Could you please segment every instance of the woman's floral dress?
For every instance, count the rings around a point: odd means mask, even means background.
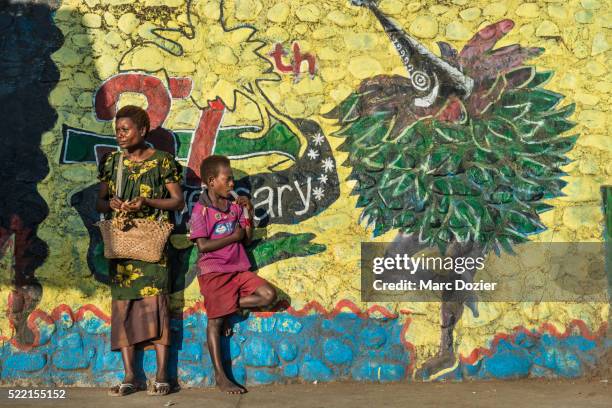
[[[169,153],[158,150],[149,158],[140,162],[133,161],[124,158],[122,200],[131,200],[139,196],[147,198],[162,199],[171,197],[165,185],[171,183],[180,183],[182,176],[182,168]],[[118,300],[140,299],[146,297],[167,294],[168,288],[168,271],[165,253],[157,264],[136,260],[111,260],[110,270],[111,278],[111,294],[113,299]],[[119,151],[109,154],[101,165],[98,178],[109,185],[109,198],[115,197],[117,191],[116,180],[118,161],[121,156]],[[144,205],[139,212],[128,214],[132,217],[154,220],[160,219],[169,221],[169,212],[149,207]]]

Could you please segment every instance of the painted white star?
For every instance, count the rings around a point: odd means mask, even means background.
[[[328,180],[328,176],[326,174],[322,174],[316,179],[322,184],[326,184]]]
[[[321,200],[324,196],[324,192],[323,188],[319,187],[315,187],[314,189],[313,187],[313,194],[316,200]]]
[[[334,164],[332,159],[328,157],[323,160],[322,166],[325,172],[333,171],[334,167]]]
[[[321,133],[317,133],[317,134],[313,136],[313,143],[317,146],[323,145],[322,144],[325,139],[325,138]]]
[[[309,149],[308,154],[307,152],[308,157],[312,160],[316,159],[319,155],[319,153],[313,149]]]

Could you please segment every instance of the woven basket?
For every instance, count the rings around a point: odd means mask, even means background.
[[[139,219],[125,219],[119,216],[111,220],[100,221],[96,224],[100,229],[104,244],[104,257],[110,259],[131,259],[154,263],[158,262],[161,258],[167,241],[173,228],[172,224],[168,222]]]
[[[110,220],[104,220],[102,214],[100,222],[95,223],[100,229],[104,244],[104,256],[109,259],[131,259],[154,263],[160,261],[167,241],[173,228],[171,223],[159,220],[131,219],[123,212],[117,212],[115,217]],[[116,196],[120,198],[123,190],[123,151],[120,155],[116,173],[116,179],[117,191]]]

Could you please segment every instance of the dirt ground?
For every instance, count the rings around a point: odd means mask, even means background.
[[[185,389],[165,397],[149,397],[144,391],[125,397],[108,397],[104,388],[66,388],[66,398],[61,400],[8,399],[8,388],[0,388],[0,406],[23,407],[73,407],[78,408],[149,407],[200,407],[229,408],[248,407],[285,408],[289,407],[332,408],[433,407],[496,407],[579,408],[612,407],[612,389],[606,380],[549,381],[521,380],[517,381],[505,381],[449,383],[404,383],[382,384],[345,383],[282,385],[251,387],[248,393],[241,396],[231,396],[223,394],[212,388],[202,389]]]

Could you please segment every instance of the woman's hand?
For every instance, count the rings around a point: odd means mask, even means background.
[[[116,197],[114,197],[110,200],[109,204],[111,209],[118,211],[121,211],[125,203],[123,201]]]
[[[151,198],[144,198],[140,197],[134,200],[141,199],[145,201],[139,205],[169,211],[182,211],[185,205],[183,194],[180,185],[177,183],[167,183],[165,186],[170,194],[170,198],[161,199]]]
[[[129,212],[135,212],[139,211],[143,208],[142,207],[146,205],[146,199],[143,197],[137,197],[123,204],[122,209],[123,210]]]

